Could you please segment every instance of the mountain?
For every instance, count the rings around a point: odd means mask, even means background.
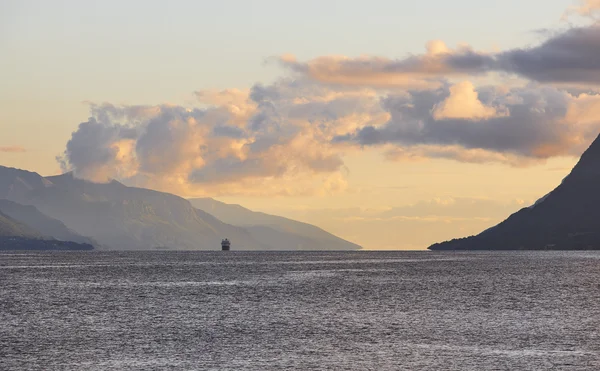
[[[175,195],[141,188],[129,187],[119,182],[95,183],[76,178],[71,173],[55,176],[43,177],[36,173],[0,166],[0,198],[10,201],[0,201],[0,210],[5,209],[5,213],[47,236],[71,241],[91,243],[96,242],[99,248],[125,250],[170,249],[187,250],[218,250],[222,238],[229,238],[234,250],[355,250],[361,247],[341,239],[315,226],[276,216],[251,211],[235,205],[228,205],[209,199],[196,199],[194,204],[202,206],[197,209],[187,200]],[[205,207],[208,200],[214,203],[209,210]]]
[[[45,178],[35,173],[0,166],[0,197],[25,205],[32,205],[47,216],[60,220],[66,227],[79,234],[93,238],[103,248],[128,250],[159,249],[220,250],[220,240],[226,237],[233,241],[235,249],[256,250],[268,249],[268,247],[256,241],[249,232],[242,228],[224,223],[204,211],[195,209],[187,200],[174,195],[140,188],[128,187],[116,181],[100,184],[78,179],[69,173]]]
[[[51,183],[36,173],[18,169],[0,166],[0,198],[14,200],[26,198],[28,193],[36,189],[52,186]]]
[[[475,236],[435,244],[429,247],[430,250],[535,250],[543,249],[560,250],[600,249],[600,135],[584,153],[577,164],[559,186],[531,206],[520,210],[499,224]]]
[[[92,245],[96,245],[96,242],[89,238],[80,235],[66,227],[61,221],[49,217],[40,212],[35,206],[29,205],[22,205],[15,202],[4,199],[0,199],[0,211],[11,218],[31,228],[43,236],[63,241],[70,241]]]
[[[31,239],[41,238],[41,234],[30,227],[16,220],[5,214],[0,210],[0,237],[12,237],[33,238]]]
[[[93,246],[89,244],[83,244],[70,241],[61,241],[50,238],[44,236],[34,229],[14,219],[0,211],[0,251],[3,250],[92,250]]]
[[[192,205],[213,215],[224,222],[243,227],[250,232],[255,239],[265,245],[269,245],[272,249],[287,250],[353,250],[360,249],[360,246],[337,237],[315,226],[278,216],[270,215],[265,213],[252,211],[239,205],[228,204],[209,198],[190,199]]]
[[[61,241],[49,239],[36,239],[12,236],[0,236],[0,251],[29,251],[33,250],[40,251],[86,251],[93,250],[94,246],[87,244],[81,244],[70,241]]]

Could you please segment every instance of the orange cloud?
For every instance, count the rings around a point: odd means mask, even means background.
[[[440,85],[439,77],[443,75],[461,75],[465,73],[447,64],[447,59],[455,55],[462,55],[472,53],[472,49],[467,45],[463,45],[456,49],[450,49],[443,41],[435,40],[427,43],[425,54],[413,56],[399,60],[394,60],[382,57],[372,56],[362,56],[355,58],[337,55],[318,57],[307,62],[300,62],[292,55],[283,55],[277,59],[282,65],[319,82],[355,86],[370,86],[384,88],[399,87],[422,88],[435,87]]]
[[[28,151],[23,147],[19,146],[0,146],[0,152],[9,153],[23,153]]]
[[[598,85],[600,81],[600,66],[597,62],[600,56],[600,22],[595,22],[581,27],[572,27],[552,34],[545,41],[533,47],[509,49],[504,51],[487,52],[474,50],[467,45],[461,45],[454,49],[449,49],[442,41],[433,41],[427,44],[427,50],[424,54],[410,55],[402,59],[393,59],[377,56],[362,56],[355,58],[344,56],[321,56],[305,62],[300,62],[288,55],[278,58],[279,63],[297,74],[322,83],[350,86],[367,86],[379,88],[428,88],[440,86],[443,80],[464,76],[488,76],[492,73],[507,74],[538,82],[560,84]],[[587,3],[576,11],[581,14],[592,15],[598,11],[597,1]]]
[[[382,124],[389,118],[381,107],[379,96],[367,89],[355,91],[337,91],[309,82],[283,80],[268,86],[256,86],[249,90],[200,91],[195,94],[203,108],[189,108],[169,105],[147,106],[115,106],[108,104],[93,106],[92,117],[74,132],[61,159],[64,171],[73,170],[76,176],[96,181],[117,178],[129,184],[195,196],[218,195],[322,195],[342,192],[348,188],[344,176],[338,173],[344,164],[342,158],[344,146],[331,143],[334,136],[368,124]]]
[[[567,19],[569,15],[576,14],[583,16],[593,16],[596,12],[600,11],[600,0],[579,0],[580,5],[570,7],[563,15],[563,19]]]
[[[600,120],[600,95],[581,94],[577,97],[573,97],[568,106],[565,118],[565,122],[575,123],[584,125],[591,124],[597,124]]]
[[[497,152],[478,148],[472,149],[467,148],[457,145],[418,145],[405,148],[397,147],[388,148],[384,153],[386,159],[393,161],[404,162],[427,161],[427,160],[444,158],[451,159],[461,162],[482,164],[491,163],[505,163],[515,167],[523,167],[541,163],[543,159],[526,158],[514,154]],[[553,155],[549,152],[545,152],[547,158]],[[544,157],[540,149],[539,157]],[[554,147],[555,150],[560,149]]]

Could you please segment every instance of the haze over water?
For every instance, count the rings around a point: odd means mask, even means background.
[[[0,369],[23,370],[217,369],[230,370],[297,369],[394,370],[442,369],[457,370],[553,369],[596,370],[600,368],[600,253],[590,252],[462,253],[398,252],[196,252],[3,253],[0,257]]]

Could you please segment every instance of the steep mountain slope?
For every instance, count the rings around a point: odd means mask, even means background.
[[[26,199],[28,194],[35,189],[51,186],[51,183],[36,173],[18,169],[0,166],[0,198],[14,200]]]
[[[562,249],[566,250],[579,249],[600,249],[600,135],[585,152],[571,172],[558,187],[542,198],[531,207],[522,209],[501,223],[475,236],[454,240],[432,245],[428,249],[435,250],[480,250],[495,249],[500,250],[523,249]]]
[[[91,239],[80,235],[66,227],[61,221],[49,217],[45,215],[32,205],[22,205],[12,201],[0,199],[0,211],[11,218],[29,227],[46,237],[51,237],[57,240],[66,241],[70,241],[95,245],[96,243]]]
[[[16,220],[5,214],[0,210],[0,237],[16,237],[31,238],[35,239],[37,238],[41,238],[41,234],[30,227]]]
[[[89,244],[83,244],[70,241],[60,241],[44,236],[34,229],[14,219],[0,211],[0,251],[5,250],[92,250],[93,246]]]
[[[215,216],[224,222],[246,228],[257,240],[273,249],[288,250],[353,250],[360,249],[360,246],[342,239],[315,226],[282,217],[259,212],[255,212],[238,205],[227,204],[210,198],[189,199],[192,205]]]
[[[194,209],[187,200],[174,195],[144,189],[129,187],[115,181],[104,184],[93,183],[74,178],[71,174],[43,178],[37,174],[9,168],[0,167],[0,198],[6,198],[25,205],[33,205],[44,214],[61,221],[70,229],[79,234],[93,238],[104,248],[117,249],[147,249],[160,248],[206,250],[220,249],[220,239],[226,237],[233,241],[235,249],[265,249],[266,247],[253,239],[250,233],[242,228],[229,225],[200,210]]]

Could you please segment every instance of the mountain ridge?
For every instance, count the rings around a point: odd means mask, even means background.
[[[600,249],[600,179],[600,134],[585,152],[569,174],[558,186],[531,206],[522,209],[511,215],[504,221],[476,235],[435,244],[430,246],[430,250],[573,250]]]
[[[44,215],[62,222],[67,229],[83,236],[88,236],[98,243],[98,247],[104,249],[131,250],[165,249],[188,250],[219,250],[221,238],[229,238],[233,243],[233,248],[243,250],[304,249],[339,248],[336,244],[306,246],[314,240],[300,238],[292,233],[270,229],[262,229],[272,235],[278,234],[280,239],[285,235],[288,240],[284,243],[266,243],[267,239],[261,238],[256,228],[246,228],[224,222],[210,213],[195,207],[188,200],[173,194],[142,188],[130,187],[117,181],[105,183],[95,183],[76,178],[72,173],[43,177],[36,173],[0,166],[0,197],[22,205],[31,205]],[[308,230],[320,230],[331,241],[342,240],[313,226],[306,225]],[[357,245],[348,243],[347,249],[361,248]]]
[[[248,229],[255,238],[263,243],[276,247],[292,244],[298,250],[320,249],[337,250],[359,250],[361,246],[334,235],[317,226],[284,217],[251,210],[236,204],[229,204],[210,198],[193,198],[189,201],[196,207],[214,215],[225,222]]]
[[[34,205],[24,205],[5,199],[0,199],[0,211],[11,218],[31,228],[43,236],[62,241],[69,241],[86,244],[97,245],[97,243],[91,239],[80,235],[66,227],[61,221],[49,217],[42,213]]]
[[[0,237],[17,237],[33,239],[38,239],[42,237],[41,234],[36,231],[32,228],[21,222],[12,218],[8,215],[4,213],[0,209]]]
[[[0,250],[5,251],[46,250],[93,250],[94,247],[91,244],[68,241],[61,241],[45,236],[29,226],[11,217],[0,210]]]

